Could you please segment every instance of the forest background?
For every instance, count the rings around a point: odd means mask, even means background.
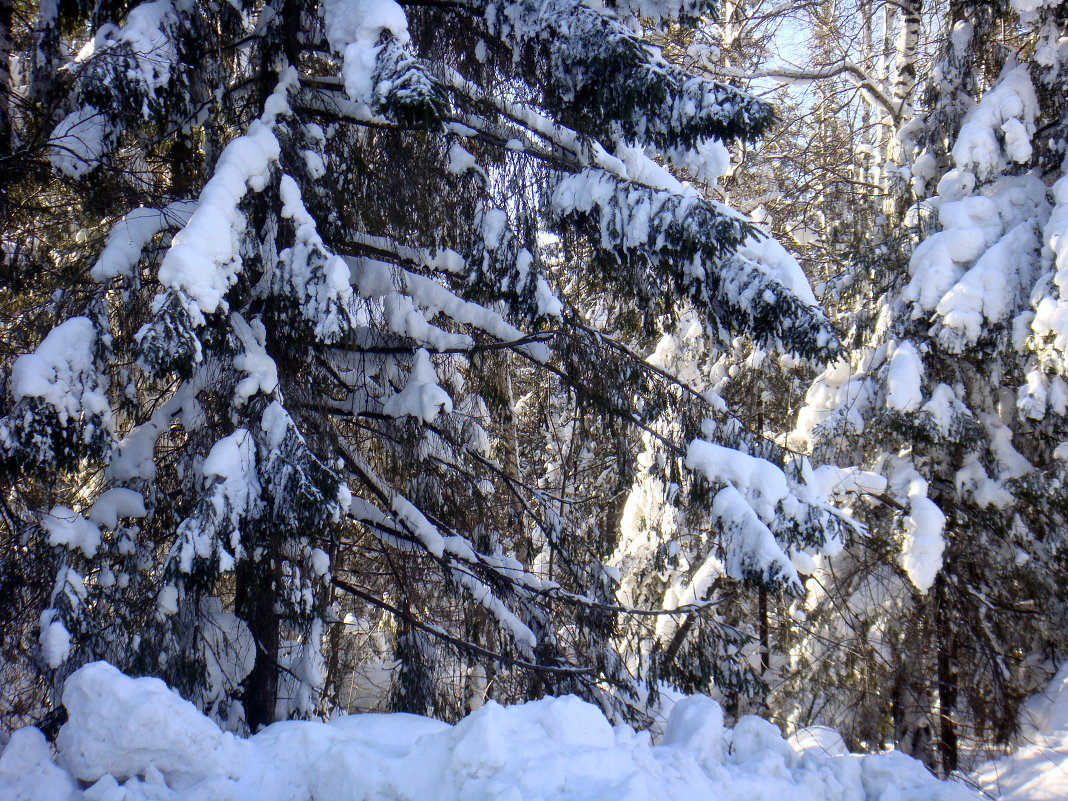
[[[1068,274],[1065,75],[1068,12],[1058,0],[888,0],[524,2],[63,2],[0,2],[0,477],[0,719],[6,732],[30,722],[53,734],[62,722],[61,682],[81,664],[103,657],[131,674],[161,676],[224,726],[243,733],[279,719],[361,710],[409,711],[454,720],[485,702],[576,692],[616,719],[651,726],[676,692],[709,692],[735,717],[755,711],[788,730],[824,723],[858,750],[896,746],[944,775],[968,769],[1013,741],[1023,702],[1049,680],[1065,657]]]

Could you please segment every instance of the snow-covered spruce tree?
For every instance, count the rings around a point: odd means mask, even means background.
[[[842,307],[842,295],[857,291],[863,282],[854,266],[859,253],[876,262],[872,249],[886,240],[886,200],[894,168],[890,162],[901,157],[887,146],[907,109],[905,87],[892,102],[893,64],[909,63],[898,51],[907,43],[895,38],[910,5],[869,0],[847,3],[778,4],[756,0],[738,3],[738,25],[724,24],[724,47],[731,43],[722,65],[709,64],[714,74],[726,73],[743,86],[755,85],[766,93],[769,79],[782,82],[773,94],[783,121],[772,143],[743,146],[740,161],[724,181],[728,202],[748,212],[792,248],[830,315]],[[753,430],[771,433],[791,428],[814,375],[809,366],[783,355],[743,346],[727,350],[717,371],[723,398]],[[784,681],[784,650],[810,627],[796,619],[795,599],[763,592],[737,597],[735,614],[750,623],[755,640],[748,647],[764,678],[765,691],[748,702],[773,719],[787,721],[795,702],[803,704],[821,684],[817,676],[797,687]],[[855,484],[826,467],[812,476],[824,488],[850,498]],[[855,331],[867,309],[849,306],[835,321],[840,331]],[[799,33],[807,44],[805,56],[797,59],[792,46],[782,51],[783,37],[796,41]],[[795,564],[802,579],[813,570],[802,554],[795,554]],[[793,259],[783,253],[768,256],[785,267]],[[817,589],[809,582],[805,595],[809,596]],[[853,548],[867,539],[853,537]]]
[[[1050,37],[1064,29],[1064,11],[1026,4],[956,2],[948,7],[948,39],[932,79],[913,183],[920,199],[908,214],[919,238],[900,276],[874,304],[879,314],[848,359],[828,369],[812,387],[794,442],[811,450],[820,462],[861,465],[882,474],[883,482],[866,480],[868,495],[883,498],[867,508],[872,531],[866,550],[821,566],[816,578],[821,590],[809,598],[805,608],[815,634],[798,644],[799,679],[821,662],[840,671],[825,681],[852,687],[852,693],[817,693],[796,715],[848,726],[855,738],[874,744],[891,741],[949,772],[960,767],[960,740],[1003,743],[1013,734],[1020,702],[1042,685],[1049,662],[1064,644],[1064,467],[1056,449],[1065,436],[1063,375],[1054,354],[1057,336],[1055,275],[1058,235],[1051,205],[1063,167],[1063,69]],[[845,640],[847,655],[835,656],[835,643]],[[1008,29],[1014,39],[1000,42],[997,34]]]
[[[400,6],[391,0],[207,4],[190,0],[41,6],[33,32],[21,38],[32,67],[17,86],[27,99],[13,123],[37,192],[61,210],[24,207],[9,253],[15,273],[41,263],[65,266],[40,315],[55,326],[11,365],[0,426],[0,459],[22,549],[53,567],[54,587],[40,609],[38,664],[57,679],[78,663],[103,656],[129,671],[162,676],[219,719],[239,728],[315,711],[324,688],[343,702],[347,669],[381,666],[392,707],[452,716],[483,699],[575,690],[619,711],[659,669],[656,660],[619,658],[621,620],[690,614],[702,639],[674,657],[676,682],[693,688],[741,670],[729,625],[710,616],[705,596],[712,576],[796,587],[789,551],[821,545],[831,513],[774,446],[734,425],[716,402],[636,355],[676,316],[694,317],[719,342],[744,334],[763,347],[822,362],[838,352],[824,315],[783,282],[779,265],[761,262],[759,236],[747,219],[700,194],[673,173],[699,169],[702,153],[720,159],[719,142],[756,138],[774,121],[768,106],[728,86],[685,73],[639,37],[639,19],[690,22],[711,10],[700,3],[588,6],[574,0]],[[615,549],[619,488],[630,484],[633,437],[640,431],[656,442],[655,464],[673,507],[687,512],[692,554],[671,568],[689,594],[620,600],[609,558]],[[605,480],[557,486],[544,439],[519,426],[516,396],[539,386],[552,400],[540,422],[560,444],[561,421],[602,461]],[[346,646],[347,631],[379,635],[363,655]],[[30,218],[49,213],[48,236],[31,236]]]
[[[794,239],[797,255],[820,292],[822,302],[841,331],[846,347],[856,350],[869,345],[881,295],[898,285],[904,268],[899,254],[911,247],[897,210],[909,206],[901,188],[908,186],[909,168],[915,158],[917,70],[929,70],[929,37],[939,32],[942,9],[927,5],[922,30],[917,30],[917,12],[924,4],[859,0],[853,3],[820,3],[793,8],[799,30],[806,31],[807,60],[794,64],[773,53],[749,71],[788,83],[785,126],[793,135],[778,138],[774,166],[757,157],[734,174],[743,193],[771,178],[769,189],[758,195],[784,239]],[[850,578],[866,577],[879,564],[897,581],[899,572],[881,531],[886,519],[866,508],[880,494],[885,480],[865,471],[861,436],[847,444],[828,437],[831,454],[819,453],[817,463],[831,463],[815,471],[830,491],[840,495],[871,528],[871,535],[853,538],[849,547],[813,576],[814,564],[801,566],[807,584],[804,604],[776,605],[770,622],[771,644],[790,654],[772,654],[774,691],[766,700],[769,714],[797,727],[822,721],[840,727],[852,747],[861,749],[888,741],[884,704],[887,673],[881,623],[898,621],[897,607],[880,608],[850,586]],[[830,468],[837,464],[858,466],[841,472]],[[789,444],[807,450],[804,437]],[[865,604],[879,609],[868,617]],[[882,586],[873,578],[868,589]]]

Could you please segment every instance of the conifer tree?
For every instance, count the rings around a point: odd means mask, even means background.
[[[877,310],[848,359],[828,368],[812,386],[793,441],[824,463],[861,466],[883,474],[857,506],[872,526],[866,545],[818,571],[822,588],[805,603],[815,635],[797,647],[798,659],[808,670],[825,663],[841,673],[830,680],[853,688],[853,694],[829,693],[807,704],[831,721],[849,711],[854,737],[870,742],[891,740],[948,773],[960,768],[962,736],[1003,743],[1014,733],[1020,702],[1044,682],[1050,654],[1063,647],[1063,469],[1054,449],[1063,436],[1062,376],[1048,348],[1058,335],[1052,311],[1057,232],[1053,214],[1064,144],[1057,132],[1065,111],[1059,58],[1048,45],[1053,30],[1063,30],[1063,11],[1006,3],[955,2],[947,9],[947,37],[931,82],[914,145],[913,188],[918,198],[904,220],[915,236],[914,246],[874,267],[889,271],[885,295],[860,299]],[[1008,27],[1021,33],[1012,50],[993,44]],[[829,657],[841,640],[850,657]]]
[[[670,502],[689,514],[698,559],[679,566],[693,592],[667,610],[706,620],[700,639],[676,657],[675,682],[691,688],[742,673],[730,626],[705,614],[703,586],[715,564],[726,579],[796,587],[791,551],[822,546],[834,514],[777,447],[734,425],[718,404],[637,355],[673,318],[696,318],[709,339],[748,336],[761,347],[820,362],[838,355],[837,340],[825,317],[767,255],[754,224],[683,180],[725,142],[758,138],[775,120],[769,106],[734,88],[681,70],[642,37],[640,19],[689,25],[712,10],[701,2],[588,5],[572,0],[400,5],[390,0],[208,4],[193,0],[41,4],[34,32],[21,40],[32,69],[18,80],[28,102],[11,118],[22,159],[7,270],[25,276],[38,264],[56,265],[54,284],[41,288],[40,331],[20,320],[35,343],[11,362],[0,422],[0,459],[14,534],[56,577],[40,606],[37,664],[57,680],[82,661],[106,657],[127,671],[164,677],[220,720],[238,729],[316,712],[328,677],[323,642],[339,643],[347,626],[389,635],[371,657],[396,666],[388,695],[394,708],[453,717],[463,712],[460,688],[507,698],[574,690],[624,715],[641,686],[660,675],[656,662],[621,658],[617,637],[627,619],[664,614],[665,597],[621,599],[609,559],[617,543],[610,495],[631,476],[634,436],[651,437],[663,480],[683,488]],[[544,426],[558,433],[563,408],[599,458],[614,449],[614,477],[597,488],[592,529],[570,508],[581,484],[553,493],[554,462],[516,417],[517,392],[543,387]]]

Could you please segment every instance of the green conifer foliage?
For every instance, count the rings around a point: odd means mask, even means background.
[[[631,483],[638,433],[655,437],[687,488],[672,500],[706,522],[701,549],[722,556],[732,580],[791,586],[788,549],[820,546],[835,516],[763,436],[733,428],[707,398],[639,357],[668,316],[687,309],[722,345],[738,334],[814,361],[836,356],[838,345],[826,318],[769,264],[735,253],[762,238],[750,223],[658,164],[663,156],[761,136],[775,119],[768,105],[733,88],[679,70],[642,37],[633,9],[597,10],[576,1],[400,5],[390,0],[214,2],[160,0],[156,2],[41,5],[38,32],[23,45],[39,55],[14,132],[39,166],[35,186],[54,202],[47,237],[23,236],[14,271],[61,260],[72,278],[42,303],[51,330],[14,363],[0,414],[0,463],[27,545],[59,571],[50,599],[39,598],[38,662],[56,680],[79,663],[102,656],[135,673],[160,675],[236,730],[350,703],[337,690],[349,675],[379,669],[392,677],[378,703],[453,717],[478,693],[508,698],[574,690],[626,715],[656,667],[624,660],[617,634],[634,615],[661,616],[662,607],[629,609],[608,562],[618,542],[618,494]],[[694,689],[716,679],[746,680],[733,626],[708,618],[660,676]],[[774,482],[769,498],[753,483],[696,453],[712,453]],[[568,473],[576,458],[602,462],[598,477]],[[370,633],[374,647],[345,644],[348,630]],[[675,11],[691,24],[704,8],[688,2]],[[598,298],[612,304],[607,317],[593,315]]]

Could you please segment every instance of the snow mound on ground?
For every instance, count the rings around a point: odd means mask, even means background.
[[[1050,684],[1046,692],[1031,699],[1022,716],[1021,747],[1007,757],[984,764],[976,772],[975,777],[984,792],[1000,801],[1062,801],[1068,797],[1068,663],[1065,663]]]
[[[236,739],[221,732],[216,725],[157,678],[130,679],[105,662],[96,662],[79,669],[66,682],[62,698],[73,725],[63,725],[57,740],[62,763],[76,779],[94,782],[108,774],[124,778],[145,774],[152,769],[161,773],[171,783],[182,785],[187,775],[192,783],[200,774],[226,771],[229,753],[237,747]]]
[[[571,696],[546,698],[507,708],[491,701],[455,726],[408,714],[364,714],[339,717],[328,723],[305,721],[278,722],[246,740],[225,733],[157,679],[127,677],[100,661],[81,668],[68,679],[63,697],[70,716],[57,738],[59,753],[53,761],[41,733],[31,727],[16,732],[0,756],[0,801],[370,801],[374,799],[397,801],[640,801],[679,799],[730,801],[960,801],[977,798],[962,785],[938,781],[917,761],[898,753],[863,756],[847,754],[831,732],[811,732],[797,744],[785,740],[774,725],[758,717],[743,717],[732,730],[724,726],[720,705],[701,695],[680,700],[668,720],[663,745],[652,745],[648,733],[611,725],[598,708]]]

